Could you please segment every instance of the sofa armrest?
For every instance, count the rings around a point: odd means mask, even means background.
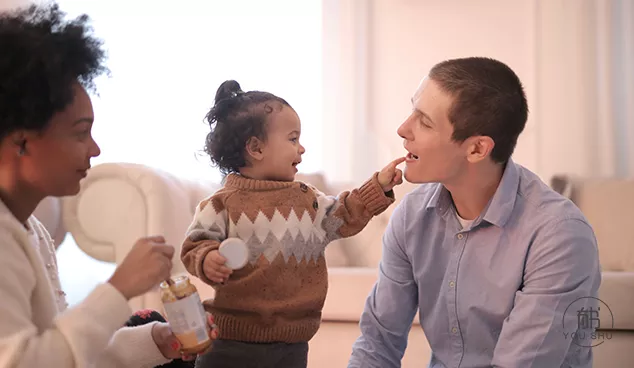
[[[160,170],[137,164],[117,163],[109,163],[99,165],[90,170],[88,177],[83,181],[80,192],[77,196],[65,198],[62,207],[64,224],[76,241],[79,248],[96,259],[119,264],[127,254],[136,240],[140,237],[154,235],[163,235],[168,243],[174,245],[178,251],[183,240],[185,232],[191,221],[196,205],[203,195],[204,189],[192,190],[192,186],[208,187],[209,194],[218,188],[209,183],[196,184],[176,177]],[[174,264],[174,274],[185,271],[180,261]]]
[[[378,268],[364,267],[336,267],[328,269],[329,277],[329,287],[327,296],[322,313],[322,320],[326,321],[347,322],[359,322],[364,309],[367,297],[372,290],[376,282],[378,274]],[[412,323],[419,324],[418,313]]]
[[[73,237],[79,248],[89,255],[98,260],[120,264],[138,238],[153,235],[163,235],[168,243],[176,247],[176,251],[173,261],[173,275],[186,272],[179,256],[182,242],[186,231],[193,217],[196,204],[205,196],[216,190],[219,186],[212,183],[192,182],[178,178],[168,173],[142,165],[123,163],[106,163],[94,167],[82,183],[80,193],[76,196],[64,198],[62,205],[64,226]],[[149,304],[144,302],[139,305]]]

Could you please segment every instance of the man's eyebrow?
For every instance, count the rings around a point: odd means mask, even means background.
[[[419,109],[415,107],[414,103],[414,99],[413,98],[409,99],[411,100],[412,106],[414,106],[414,110],[420,114],[427,120],[431,123],[434,124],[433,120],[431,119],[429,115]]]

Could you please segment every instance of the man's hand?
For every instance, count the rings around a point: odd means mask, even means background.
[[[171,260],[175,251],[174,247],[165,244],[165,239],[161,236],[153,236],[139,239],[132,248],[132,249],[115,271],[108,283],[112,285],[128,300],[136,296],[141,295],[148,291],[170,276],[172,265]]]
[[[152,329],[152,337],[158,348],[165,358],[172,359],[177,359],[179,358],[188,361],[194,360],[196,356],[183,355],[181,352],[181,345],[176,337],[173,333],[168,323],[156,323]],[[210,337],[213,340],[217,339],[218,335],[218,331],[214,323],[213,316],[207,313],[207,324],[208,322],[207,330]],[[213,343],[206,351],[197,354],[201,355],[212,349]]]
[[[388,192],[393,189],[394,186],[402,184],[403,180],[403,174],[401,170],[396,167],[407,159],[404,157],[400,157],[390,163],[378,173],[378,180],[384,192]]]

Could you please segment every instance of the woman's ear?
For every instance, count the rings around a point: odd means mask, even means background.
[[[22,156],[26,154],[26,150],[27,136],[26,132],[22,130],[19,130],[12,133],[11,133],[10,137],[11,141],[15,148],[16,153],[20,156]]]
[[[245,148],[248,156],[254,160],[259,161],[263,159],[263,153],[264,143],[258,137],[252,137],[248,139]]]

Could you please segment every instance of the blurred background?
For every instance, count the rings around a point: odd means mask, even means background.
[[[586,177],[629,178],[634,174],[634,0],[477,0],[298,0],[184,0],[177,2],[138,0],[58,0],[61,8],[73,16],[86,12],[92,19],[96,34],[105,41],[112,75],[98,80],[99,95],[93,97],[96,120],[93,133],[103,152],[93,164],[124,161],[149,165],[190,179],[219,180],[220,176],[201,153],[208,128],[202,119],[212,105],[216,88],[226,79],[237,79],[245,90],[257,89],[272,92],[288,100],[302,118],[302,142],[307,149],[301,169],[305,173],[322,173],[329,182],[359,183],[374,171],[404,151],[395,130],[410,111],[410,98],[422,77],[436,63],[444,59],[467,56],[486,56],[500,59],[516,71],[525,85],[530,107],[529,120],[513,158],[548,181],[555,173]],[[71,304],[82,299],[94,284],[108,277],[115,265],[94,260],[80,252],[69,235],[58,250],[63,283]],[[0,0],[0,11],[27,4],[28,0]]]

